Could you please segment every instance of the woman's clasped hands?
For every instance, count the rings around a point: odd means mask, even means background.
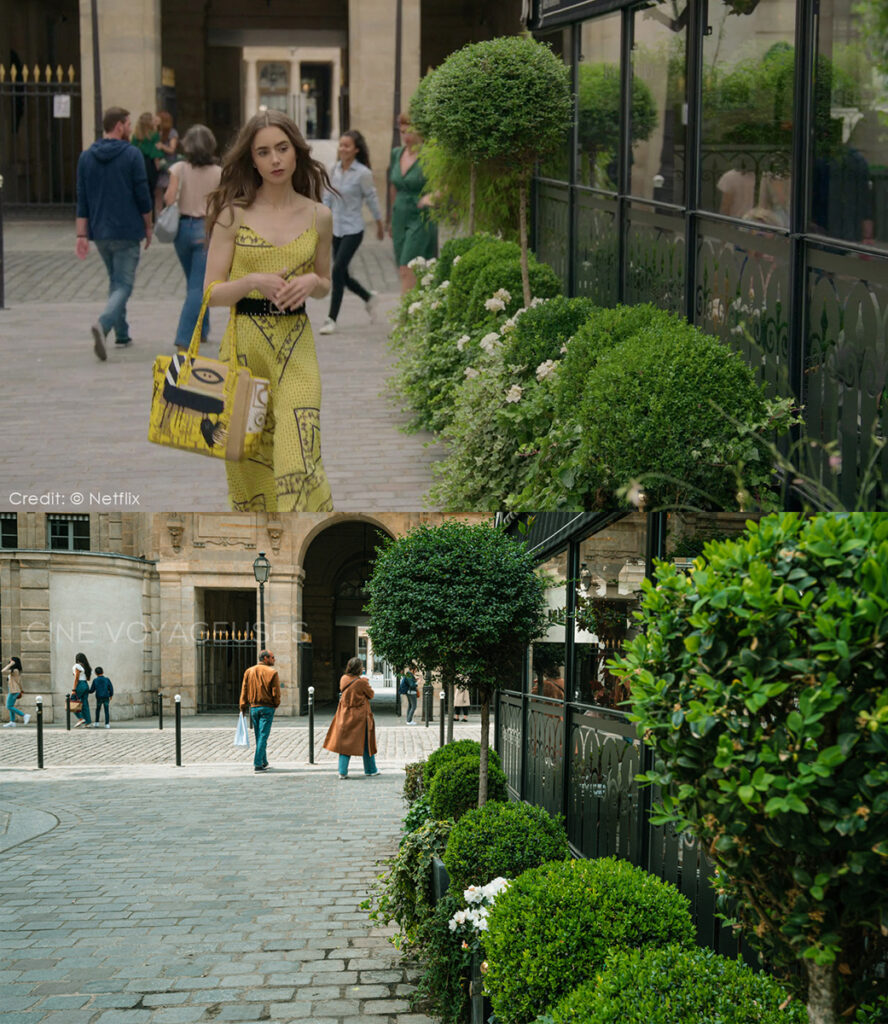
[[[306,300],[320,284],[320,276],[313,272],[291,277],[287,276],[291,271],[283,270],[276,273],[258,273],[254,275],[254,287],[281,310],[295,310],[304,305]]]

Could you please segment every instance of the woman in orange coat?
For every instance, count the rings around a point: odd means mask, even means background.
[[[374,720],[370,707],[370,700],[375,696],[368,679],[362,674],[364,668],[362,660],[357,656],[348,661],[345,674],[340,679],[340,700],[335,714],[323,744],[323,748],[339,754],[339,779],[347,779],[350,756],[362,755],[365,775],[370,777],[380,775],[374,759],[377,751]]]

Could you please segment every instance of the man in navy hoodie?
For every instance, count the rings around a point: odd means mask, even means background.
[[[94,241],[107,270],[110,284],[108,303],[91,330],[95,355],[104,362],[107,357],[105,339],[110,330],[114,328],[116,346],[122,349],[131,343],[125,306],[133,288],[134,278],[140,255],[140,243],[144,238],[146,250],[151,241],[153,203],[148,187],[144,158],[139,150],[130,144],[131,122],[129,112],[119,107],[111,107],[103,115],[103,137],[80,155],[77,170],[76,254],[81,260],[87,257],[90,238]]]

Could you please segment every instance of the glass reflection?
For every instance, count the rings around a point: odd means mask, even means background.
[[[619,61],[621,30],[620,16],[616,14],[595,19],[581,25],[581,61],[578,72],[578,180],[582,184],[601,189],[612,191],[617,188],[617,157],[619,145],[620,80]],[[646,132],[650,134],[651,126],[647,125]]]
[[[790,173],[792,138],[795,4],[787,0],[725,0],[709,3],[709,35],[705,37],[702,103],[701,207],[733,217],[744,218],[773,227],[788,227],[791,186]]]
[[[555,555],[537,569],[547,582],[546,598],[549,623],[545,635],[533,643],[531,650],[531,678],[530,693],[563,701],[565,684],[565,633],[567,618],[567,550]]]

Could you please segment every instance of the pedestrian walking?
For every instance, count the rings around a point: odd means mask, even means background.
[[[21,680],[22,672],[22,662],[18,656],[12,656],[9,662],[1,669],[0,673],[7,673],[7,690],[6,707],[9,713],[9,722],[4,724],[3,728],[16,728],[16,715],[22,717],[24,726],[28,724],[31,716],[18,710],[15,706],[17,701],[23,693]]]
[[[267,753],[267,744],[276,708],[280,705],[281,695],[279,676],[275,666],[275,655],[266,649],[260,653],[259,663],[246,670],[243,678],[239,704],[240,711],[249,715],[255,733],[254,772],[265,772],[268,768]]]
[[[407,114],[403,113],[397,118],[402,145],[392,149],[389,176],[392,215],[387,227],[392,237],[396,262],[400,277],[402,295],[416,286],[415,274],[408,264],[416,257],[431,259],[437,255],[437,227],[428,214],[433,201],[430,196],[422,194],[426,184],[419,157],[423,139],[412,129]]]
[[[158,165],[158,176],[154,192],[155,214],[159,213],[163,205],[165,193],[171,180],[170,175],[171,168],[179,158],[179,134],[173,125],[172,115],[167,110],[161,110],[156,116],[158,135],[157,147],[160,154],[160,159]]]
[[[401,677],[399,685],[399,693],[407,697],[406,725],[414,725],[414,715],[417,705],[418,683],[410,665]]]
[[[197,123],[189,128],[182,141],[183,159],[173,164],[170,170],[170,180],[164,198],[166,206],[178,201],[179,224],[174,246],[186,279],[186,296],[181,312],[176,333],[175,344],[180,349],[188,349],[201,308],[207,259],[205,220],[208,194],[219,186],[222,171],[216,156],[216,138],[208,127]],[[206,313],[202,326],[202,341],[207,340],[210,318]]]
[[[142,239],[147,249],[152,237],[152,204],[143,157],[139,150],[129,144],[131,125],[129,112],[120,107],[111,107],[105,113],[103,119],[103,137],[80,155],[77,170],[76,255],[81,259],[87,258],[90,239],[94,241],[109,276],[109,297],[105,308],[91,329],[95,355],[103,362],[107,359],[105,339],[113,327],[115,334],[115,347],[123,348],[131,344],[130,328],[126,318],[126,304],[132,292]]]
[[[338,159],[331,173],[331,189],[324,194],[324,203],[332,210],[333,218],[332,252],[333,256],[331,300],[327,319],[318,333],[325,335],[334,333],[345,287],[362,298],[371,321],[375,319],[377,296],[375,292],[369,291],[349,274],[349,265],[364,236],[363,206],[365,202],[376,221],[377,238],[381,241],[384,237],[384,226],[370,167],[369,151],[363,135],[357,129],[343,132],[338,145]]]
[[[114,691],[112,682],[104,673],[103,667],[97,666],[95,670],[95,676],[88,692],[95,695],[96,702],[95,707],[95,717],[94,728],[100,728],[100,713],[104,708],[105,728],[110,730],[110,704]]]
[[[377,749],[374,720],[370,705],[374,692],[367,677],[363,676],[364,666],[360,657],[354,657],[347,664],[345,673],[340,680],[340,699],[334,716],[323,743],[323,748],[339,754],[338,769],[340,779],[345,780],[348,776],[350,756],[362,755],[365,775],[371,777],[379,775],[375,760]]]
[[[457,684],[454,691],[454,721],[459,721],[468,722],[468,711],[470,703],[468,688]]]
[[[79,701],[81,706],[75,710],[75,716],[78,720],[74,728],[83,726],[89,727],[91,723],[88,695],[90,690],[89,681],[92,671],[89,661],[84,653],[77,653],[75,657],[75,663],[73,667],[74,680],[71,695],[72,701]]]
[[[153,197],[159,176],[159,165],[164,156],[158,145],[159,137],[157,116],[149,111],[141,113],[134,126],[132,132],[131,142],[142,154],[145,166],[149,192]]]
[[[208,197],[207,224],[210,235],[205,288],[218,281],[209,298],[210,305],[234,307],[222,345],[221,359],[227,359],[233,344],[240,364],[245,364],[253,374],[270,380],[268,413],[258,452],[247,461],[226,463],[231,507],[238,511],[332,511],[331,492],[321,458],[320,423],[321,382],[312,330],[304,307],[307,297],[323,298],[329,293],[332,214],[320,201],[330,181],[324,166],[311,158],[310,150],[294,121],[278,110],[269,109],[248,120],[223,160],[220,187]]]

